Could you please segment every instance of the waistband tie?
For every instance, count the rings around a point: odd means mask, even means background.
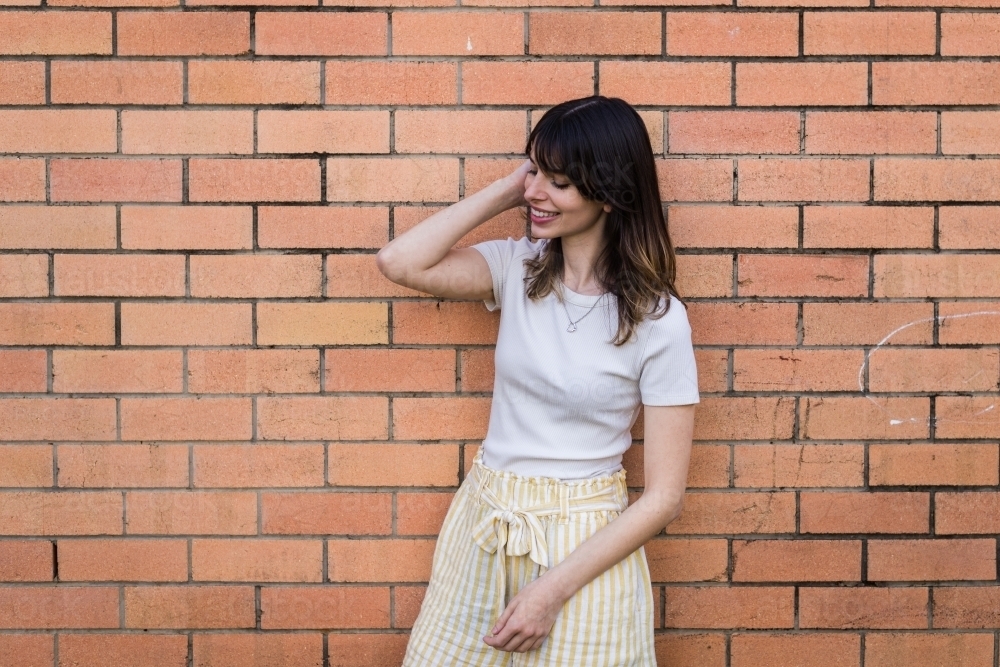
[[[515,499],[507,506],[486,484],[487,476],[477,465],[474,469],[478,477],[478,497],[492,508],[476,525],[473,531],[473,537],[477,544],[488,553],[497,553],[494,579],[499,605],[497,619],[506,607],[506,556],[528,555],[531,561],[539,565],[541,574],[552,566],[544,527],[538,517],[560,515],[561,520],[567,518],[571,509],[577,512],[600,511],[623,511],[616,485],[608,485],[592,493],[570,496],[566,486],[560,486],[560,500],[524,508],[518,506]]]

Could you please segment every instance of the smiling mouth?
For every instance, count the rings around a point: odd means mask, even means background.
[[[549,221],[560,214],[557,212],[544,211],[530,206],[530,210],[532,217],[539,219],[541,221]]]

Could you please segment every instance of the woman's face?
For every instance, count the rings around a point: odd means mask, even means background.
[[[526,176],[525,185],[525,199],[528,203],[532,238],[552,238],[569,236],[585,232],[602,220],[604,216],[612,210],[610,205],[585,199],[577,188],[562,174],[546,174],[532,161],[532,167]]]

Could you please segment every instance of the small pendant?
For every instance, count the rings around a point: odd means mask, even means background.
[[[567,328],[567,331],[571,333],[576,331],[577,328],[575,324],[571,322]]]

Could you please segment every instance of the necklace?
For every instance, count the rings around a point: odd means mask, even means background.
[[[570,333],[576,332],[577,328],[576,324],[589,314],[601,300],[600,298],[595,301],[585,314],[580,317],[574,322],[569,314],[569,312],[564,299],[562,301],[563,307],[570,322],[566,330]]]

